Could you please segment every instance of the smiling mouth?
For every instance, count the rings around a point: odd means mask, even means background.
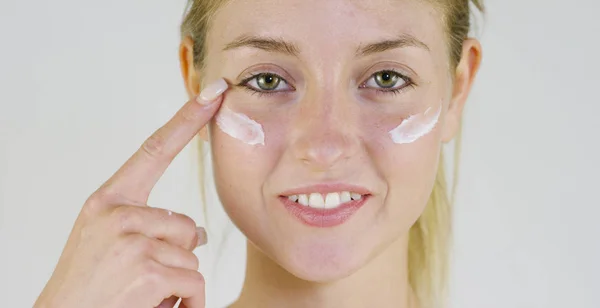
[[[340,183],[326,183],[289,190],[279,194],[278,198],[288,212],[304,224],[314,227],[332,227],[343,224],[374,196],[371,191],[365,187]]]
[[[288,200],[300,204],[300,205],[316,209],[334,209],[354,201],[362,200],[361,199],[366,196],[359,193],[347,191],[342,191],[340,192],[331,192],[324,194],[320,193],[300,194],[291,195],[287,196]]]

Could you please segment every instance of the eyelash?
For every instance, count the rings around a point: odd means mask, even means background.
[[[386,88],[375,89],[377,94],[381,94],[396,95],[404,91],[408,88],[416,85],[411,78],[403,74],[392,69],[378,71],[372,74],[359,88],[368,89],[362,85],[377,74],[385,72],[391,73],[397,76],[403,80],[406,84],[400,88],[394,89],[384,89]],[[266,91],[254,88],[248,85],[250,81],[260,76],[265,74],[274,76],[278,78],[289,85],[289,83],[282,77],[277,74],[271,73],[257,73],[241,81],[237,86],[241,87],[245,90],[249,91],[253,95],[258,95],[260,98],[264,95],[273,95],[283,91]]]
[[[380,88],[375,90],[378,95],[383,94],[388,94],[394,96],[401,93],[405,91],[409,88],[414,88],[415,82],[409,77],[393,69],[388,69],[384,70],[381,70],[374,73],[362,84],[361,84],[360,88],[367,89],[363,85],[376,75],[384,72],[391,73],[397,76],[405,82],[405,84],[399,88],[394,89],[390,89]]]
[[[282,81],[289,85],[289,84],[286,79],[277,74],[271,73],[256,73],[258,74],[254,74],[238,83],[237,85],[238,87],[242,87],[244,90],[249,91],[251,95],[258,95],[258,97],[262,97],[264,95],[268,96],[277,94],[280,92],[285,92],[283,91],[266,91],[254,88],[248,85],[249,82],[254,79],[262,75],[270,75],[274,76],[278,78]],[[294,90],[296,89],[292,87]]]

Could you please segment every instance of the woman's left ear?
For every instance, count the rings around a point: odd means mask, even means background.
[[[198,73],[195,67],[194,54],[194,42],[192,38],[188,36],[182,39],[179,49],[180,68],[182,76],[189,99],[195,98],[200,92],[200,85]],[[199,135],[204,141],[208,141],[207,127],[206,126],[200,130]]]
[[[199,78],[194,65],[194,53],[193,49],[194,43],[191,37],[187,36],[183,38],[180,44],[179,51],[180,69],[184,82],[187,93],[190,99],[198,95],[200,88],[199,82]]]
[[[452,95],[445,118],[442,137],[442,142],[449,142],[456,136],[460,129],[463,110],[466,101],[480,66],[482,55],[482,50],[480,42],[476,39],[470,38],[464,41],[463,46],[461,59],[456,68],[454,79],[454,85]]]

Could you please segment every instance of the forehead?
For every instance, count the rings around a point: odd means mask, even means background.
[[[426,43],[432,51],[444,49],[444,32],[441,13],[427,1],[419,0],[229,0],[218,12],[212,22],[212,30],[209,36],[210,48],[215,47],[219,48],[242,35],[253,35],[279,38],[293,42],[300,47],[302,53],[316,53],[323,58],[335,50],[337,55],[347,50],[354,52],[357,46],[384,39],[393,39],[403,34],[409,34]]]

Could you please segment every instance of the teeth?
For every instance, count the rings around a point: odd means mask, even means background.
[[[299,197],[298,202],[299,203],[305,206],[308,206],[309,204],[309,200],[307,196],[308,195],[302,194],[297,197]]]
[[[341,192],[337,192],[329,193],[324,196],[319,193],[312,193],[308,195],[307,194],[293,195],[288,196],[288,199],[293,202],[296,202],[302,205],[320,209],[328,209],[335,208],[343,204],[354,200],[358,200],[362,199],[362,195],[357,193],[353,193],[346,191]]]
[[[309,198],[309,202],[308,203],[310,207],[317,208],[324,208],[325,204],[325,201],[320,193],[311,193]]]
[[[340,193],[329,193],[326,195],[325,204],[325,208],[334,208],[340,205],[341,203]]]
[[[340,194],[340,199],[341,203],[345,203],[351,201],[351,194],[349,192],[345,191]]]

